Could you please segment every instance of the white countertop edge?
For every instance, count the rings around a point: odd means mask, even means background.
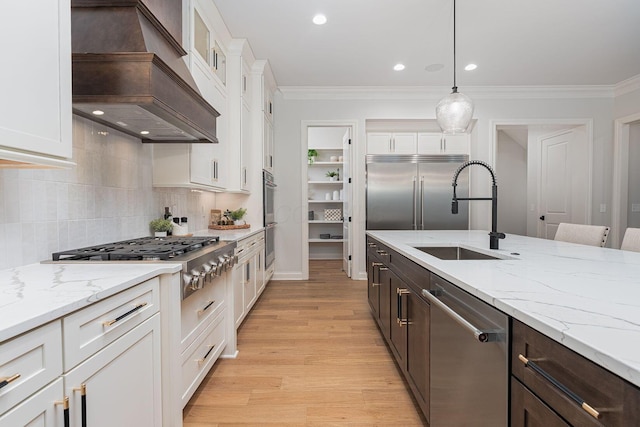
[[[92,294],[80,296],[74,299],[70,298],[68,302],[36,315],[26,317],[11,325],[0,328],[0,343],[15,337],[28,331],[60,318],[70,313],[107,298],[140,283],[162,274],[172,274],[180,271],[182,267],[181,264],[165,263],[167,264],[146,264],[149,268],[147,271],[135,274],[123,280],[114,281],[114,284]],[[76,269],[87,268],[89,263],[78,263],[70,264],[60,263],[50,264],[50,265],[70,267]],[[30,268],[34,268],[42,264],[32,264],[8,270],[11,271],[19,270],[26,271]],[[117,268],[122,266],[131,264],[112,262],[108,266]]]
[[[389,247],[395,250],[414,262],[456,285],[467,292],[538,331],[604,368],[640,387],[640,367],[636,361],[626,360],[616,356],[613,352],[597,348],[580,338],[573,336],[570,331],[562,331],[547,322],[542,318],[512,305],[452,275],[435,264],[443,264],[451,261],[442,261],[428,254],[421,252],[417,255],[413,253],[416,249],[409,243],[398,243],[387,239],[378,233],[385,231],[366,231],[367,234],[379,240]],[[499,250],[497,251],[473,245],[461,240],[438,244],[438,246],[466,246],[487,253],[491,252],[510,257],[509,251]]]
[[[261,226],[253,226],[247,229],[227,230],[223,230],[209,229],[199,230],[193,233],[196,237],[205,236],[219,236],[221,241],[238,241],[256,234],[264,230],[265,228]]]

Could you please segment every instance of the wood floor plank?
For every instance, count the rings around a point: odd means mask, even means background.
[[[341,270],[341,261],[311,261],[309,281],[271,281],[237,333],[239,354],[236,359],[222,359],[217,362],[183,412],[185,427],[298,426],[353,427],[398,426],[409,427],[426,425],[369,311],[366,294],[366,282],[349,280]]]

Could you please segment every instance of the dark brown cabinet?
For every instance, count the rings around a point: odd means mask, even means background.
[[[571,427],[563,419],[516,379],[512,376],[511,383],[511,427]]]
[[[368,289],[368,297],[372,312],[389,347],[406,379],[409,386],[425,417],[429,417],[429,345],[430,325],[429,321],[430,307],[399,274],[401,269],[405,274],[409,271],[393,263],[400,259],[395,253],[377,242],[369,240],[367,249]],[[416,277],[416,281],[424,280],[422,276],[429,276],[423,273],[420,278]]]
[[[512,350],[511,354],[512,372],[511,417],[513,426],[524,426],[537,425],[538,420],[544,421],[543,426],[567,425],[572,426],[613,426],[617,427],[637,425],[640,418],[640,389],[555,341],[514,319],[512,331]],[[564,420],[565,424],[559,424],[555,419]],[[534,396],[538,401],[533,400],[530,395]]]

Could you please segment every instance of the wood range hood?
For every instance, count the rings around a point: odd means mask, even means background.
[[[74,113],[137,137],[144,142],[163,143],[216,143],[216,118],[220,115],[201,95],[182,57],[187,53],[182,47],[182,2],[175,0],[72,0],[72,95]]]

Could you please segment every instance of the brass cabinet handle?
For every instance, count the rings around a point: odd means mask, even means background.
[[[209,349],[203,358],[198,359],[194,360],[198,363],[203,363],[214,349],[215,347],[215,345],[208,345]]]
[[[139,304],[132,309],[125,313],[115,318],[115,319],[103,322],[103,326],[110,326],[119,321],[139,310],[148,304],[145,302]]]
[[[87,409],[86,384],[82,383],[80,387],[75,387],[71,390],[75,391],[79,391],[81,395],[81,425],[82,427],[86,427],[87,425]]]
[[[404,325],[408,325],[409,323],[408,319],[404,319],[402,315],[402,295],[408,294],[411,292],[406,289],[402,288],[397,288],[396,290],[397,296],[398,294],[397,301],[397,311],[398,315],[397,318],[397,322],[400,327]]]
[[[540,367],[534,362],[521,354],[518,355],[519,360],[523,362],[526,367],[530,367],[532,370],[540,375],[578,404],[583,410],[596,419],[599,419],[600,413],[587,403],[579,396]]]
[[[14,375],[7,377],[0,377],[0,389],[19,378],[20,378],[21,375],[19,374],[14,374]]]
[[[197,309],[197,314],[200,315],[201,315],[213,305],[216,301],[215,300],[211,300],[207,302],[207,303],[202,309],[198,310]]]
[[[70,425],[69,408],[69,397],[65,396],[62,401],[55,401],[54,404],[56,405],[60,405],[63,407],[64,427],[69,427]]]

